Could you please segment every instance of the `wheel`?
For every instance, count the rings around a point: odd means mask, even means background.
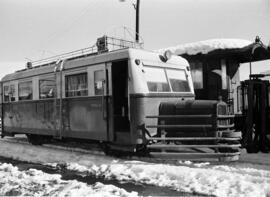
[[[258,153],[259,151],[259,147],[253,144],[254,145],[250,145],[246,146],[247,153]]]
[[[39,143],[37,139],[36,135],[31,134],[27,134],[27,136],[29,143],[33,144],[31,145],[42,145],[40,144]]]
[[[265,145],[266,146],[262,146],[260,149],[262,153],[268,153],[269,151],[269,147]]]
[[[105,155],[109,155],[107,156],[111,155],[111,150],[108,144],[104,142],[102,142],[99,144],[102,150],[105,154]]]
[[[51,136],[45,136],[33,134],[27,134],[27,136],[29,143],[31,143],[33,145],[41,145],[45,143],[50,141],[51,140]]]

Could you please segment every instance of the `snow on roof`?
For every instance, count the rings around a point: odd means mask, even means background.
[[[195,55],[200,53],[205,54],[206,54],[214,50],[221,49],[233,49],[242,48],[252,43],[251,41],[240,39],[211,39],[209,40],[208,40],[196,42],[184,44],[179,45],[158,50],[158,52],[162,53],[167,50],[169,50],[173,53],[177,55],[187,54],[190,55]]]

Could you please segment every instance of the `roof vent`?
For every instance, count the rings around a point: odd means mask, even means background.
[[[107,36],[103,36],[103,37],[98,38],[96,44],[98,53],[107,52],[108,50]]]
[[[31,62],[27,62],[26,65],[27,70],[28,69],[32,69],[33,67],[32,68],[32,63]]]

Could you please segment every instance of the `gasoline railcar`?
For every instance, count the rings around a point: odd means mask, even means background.
[[[102,144],[106,151],[121,151],[129,153],[139,153],[144,155],[175,158],[179,156],[182,158],[192,156],[199,157],[239,157],[239,138],[230,134],[234,133],[232,115],[228,113],[226,104],[220,101],[210,101],[194,100],[194,90],[188,62],[180,57],[172,56],[168,53],[162,55],[154,52],[131,48],[124,48],[117,50],[69,58],[64,58],[35,66],[28,65],[26,69],[4,76],[1,82],[1,103],[2,137],[18,134],[26,134],[30,142],[34,144],[41,144],[45,141],[52,138],[59,139],[81,139]]]

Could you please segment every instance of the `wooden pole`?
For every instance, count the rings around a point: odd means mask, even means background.
[[[139,42],[139,21],[140,7],[140,0],[137,0],[136,7],[136,30],[135,35],[136,33],[135,38],[136,42],[140,43]]]

